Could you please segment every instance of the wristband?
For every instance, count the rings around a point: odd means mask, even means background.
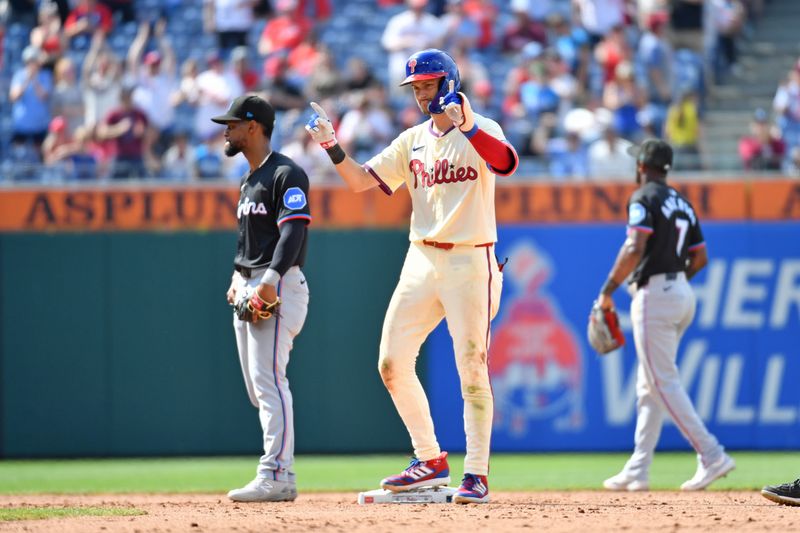
[[[346,156],[345,152],[338,143],[330,147],[325,149],[327,153],[334,164],[337,165],[345,160]]]
[[[338,142],[335,138],[331,139],[331,140],[320,143],[320,146],[322,146],[322,148],[327,150],[335,146]]]
[[[263,275],[260,281],[262,283],[270,285],[277,287],[277,286],[281,279],[281,275],[275,270],[270,268],[269,267]]]
[[[474,124],[472,128],[470,130],[466,131],[462,131],[462,132],[466,138],[471,138],[477,133],[479,129],[477,124]]]

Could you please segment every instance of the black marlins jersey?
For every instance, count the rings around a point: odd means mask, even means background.
[[[260,167],[243,178],[241,184],[241,193],[237,209],[238,229],[237,253],[233,263],[237,266],[255,269],[269,267],[280,235],[278,226],[289,220],[300,219],[310,222],[311,218],[308,202],[309,180],[304,170],[289,158],[274,151]],[[307,228],[302,245],[294,265],[303,266],[306,254],[307,242]]]
[[[699,221],[691,204],[673,188],[663,182],[650,181],[635,191],[631,196],[628,203],[628,229],[650,233],[644,255],[631,276],[630,282],[645,285],[650,276],[662,273],[682,272],[686,270],[689,250],[705,246]]]

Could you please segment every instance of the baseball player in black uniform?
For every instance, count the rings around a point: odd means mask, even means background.
[[[234,326],[241,367],[250,401],[258,410],[263,433],[264,454],[260,460],[255,479],[244,487],[230,491],[227,496],[234,501],[293,501],[297,495],[293,468],[294,454],[294,436],[292,398],[286,374],[286,369],[294,337],[300,332],[306,317],[309,298],[308,286],[301,270],[306,256],[307,228],[311,218],[308,202],[309,181],[305,172],[288,157],[272,151],[270,141],[276,115],[269,103],[257,96],[249,95],[236,98],[225,115],[214,117],[213,121],[225,125],[225,154],[230,157],[242,152],[250,164],[250,172],[241,180],[241,193],[237,211],[238,239],[232,279],[226,300],[235,307]]]
[[[638,360],[637,387],[637,417],[634,452],[620,473],[604,481],[604,487],[610,490],[647,490],[649,486],[649,469],[660,434],[665,413],[669,415],[698,454],[698,465],[695,475],[680,486],[683,491],[701,490],[735,468],[735,463],[705,426],[680,381],[676,360],[679,341],[695,315],[696,299],[688,281],[707,264],[707,253],[699,221],[691,204],[665,181],[672,164],[673,154],[671,147],[663,141],[651,139],[631,151],[637,160],[636,179],[640,186],[629,198],[627,235],[599,297],[600,308],[612,309],[614,305],[611,294],[630,274],[629,291],[632,295],[631,318]]]

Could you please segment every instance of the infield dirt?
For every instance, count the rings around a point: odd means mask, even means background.
[[[676,492],[614,493],[585,491],[581,492],[555,492],[493,493],[494,502],[487,505],[357,505],[357,494],[305,493],[292,503],[244,504],[231,502],[223,495],[189,494],[37,495],[0,496],[0,507],[48,507],[93,506],[134,508],[147,513],[141,516],[88,517],[0,522],[0,532],[33,532],[56,531],[60,533],[124,532],[128,533],[163,532],[334,532],[351,533],[396,531],[406,533],[421,531],[428,533],[475,531],[493,532],[670,531],[790,531],[800,529],[800,508],[779,506],[766,500],[756,491],[685,493]]]

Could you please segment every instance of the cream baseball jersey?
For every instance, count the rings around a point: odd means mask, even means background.
[[[472,245],[495,242],[497,238],[494,201],[495,171],[482,159],[466,137],[455,127],[441,134],[432,128],[432,119],[402,132],[388,147],[368,161],[364,166],[378,182],[383,191],[390,195],[405,183],[410,191],[412,206],[410,242],[419,242],[423,240]],[[507,142],[500,126],[491,119],[475,114],[475,121],[478,127],[493,137]]]

